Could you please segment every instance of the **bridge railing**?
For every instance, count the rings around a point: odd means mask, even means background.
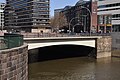
[[[58,33],[41,33],[43,34],[39,33],[19,33],[21,34],[25,37],[23,38],[31,38],[44,37],[74,37],[87,36],[111,36],[111,34],[109,33],[91,33],[93,34],[85,33],[70,33],[72,34],[66,33],[60,33],[62,34]]]
[[[80,33],[80,36],[111,36],[111,33],[90,33],[92,34],[86,33]]]

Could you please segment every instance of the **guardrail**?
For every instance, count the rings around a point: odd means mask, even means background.
[[[81,36],[111,36],[111,33],[90,33],[92,34],[86,33],[80,33]]]
[[[6,33],[4,36],[0,36],[0,50],[14,48],[14,47],[18,47],[22,45],[23,45],[23,35],[15,34],[10,34]]]

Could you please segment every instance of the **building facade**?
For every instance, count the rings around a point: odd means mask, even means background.
[[[95,0],[85,1],[87,0],[80,0],[74,5],[76,6],[66,6],[61,12],[61,14],[65,16],[67,20],[68,25],[65,26],[69,27],[69,30],[73,32],[79,33],[80,32],[96,32],[97,30],[97,1]]]
[[[54,17],[59,16],[61,11],[64,10],[62,8],[60,9],[55,9],[54,12]]]
[[[103,17],[105,25],[101,23],[101,25],[99,25],[99,29],[100,27],[103,31],[104,28],[104,32],[110,31],[115,32],[120,32],[120,0],[98,0],[98,15],[101,16],[101,19]],[[102,16],[106,16],[107,15],[109,15],[108,20],[107,18],[105,22],[105,19],[106,18]],[[107,23],[105,23],[107,21],[109,22]]]
[[[102,15],[98,15],[98,32],[103,33],[108,33],[112,32],[112,15],[110,14],[106,14]]]
[[[5,15],[5,26],[7,30],[18,30],[28,32],[40,32],[42,30],[51,28],[49,26],[50,21],[49,23],[49,20],[50,18],[49,17],[50,15],[49,13],[50,9],[49,11],[50,6],[49,8],[50,4],[49,5],[50,1],[51,0],[6,0]]]
[[[4,11],[5,3],[0,3],[0,30],[3,30],[4,28]]]

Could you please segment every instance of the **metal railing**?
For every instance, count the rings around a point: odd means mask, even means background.
[[[0,50],[8,49],[18,47],[22,45],[23,45],[23,36],[19,35],[11,34],[6,34],[8,35],[0,36]]]
[[[90,33],[92,34],[88,33],[80,33],[81,36],[111,36],[111,33]]]

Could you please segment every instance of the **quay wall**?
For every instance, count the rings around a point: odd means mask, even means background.
[[[28,80],[28,46],[25,44],[23,45],[22,46],[10,49],[0,50],[0,80]]]

